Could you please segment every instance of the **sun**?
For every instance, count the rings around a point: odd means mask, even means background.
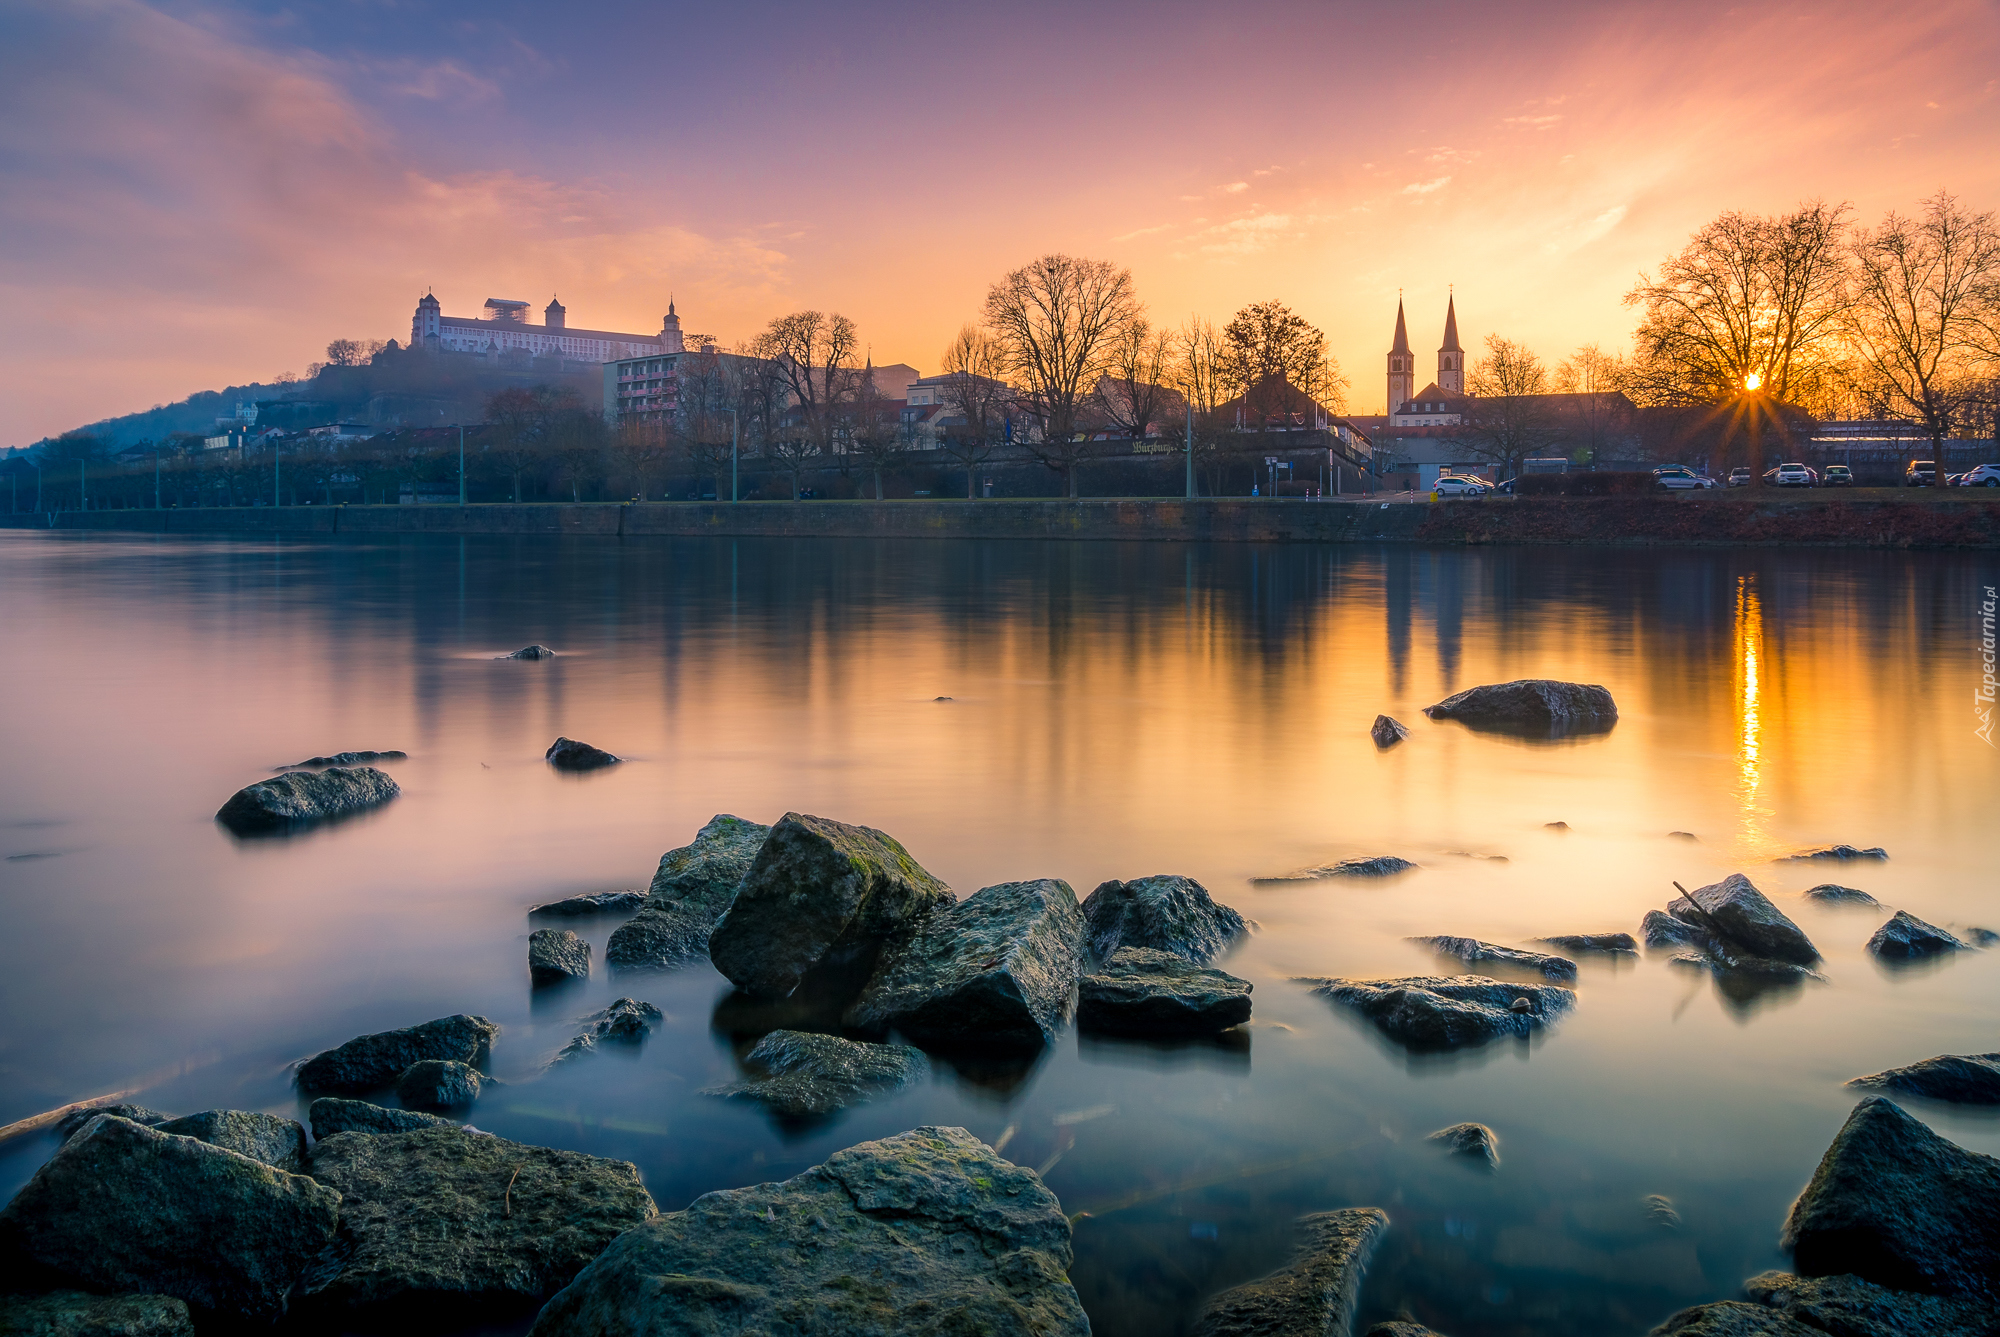
[[[1760,389],[1763,379],[1760,373],[1750,372],[1744,376],[1744,387],[1747,391],[1754,392]]]

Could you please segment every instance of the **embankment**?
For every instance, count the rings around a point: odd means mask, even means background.
[[[1878,499],[1863,496],[1546,499],[1397,503],[1219,498],[1190,502],[1165,499],[840,501],[730,503],[582,503],[119,510],[0,516],[0,527],[207,534],[388,535],[392,534],[1047,539],[1243,542],[1390,542],[1444,545],[1533,544],[1648,546],[1751,545],[2000,549],[2000,499],[1943,496],[1908,499],[1892,495]]]

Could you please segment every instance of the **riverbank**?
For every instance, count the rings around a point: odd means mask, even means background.
[[[1748,545],[2000,549],[2000,500],[1926,493],[1824,496],[1738,494],[1713,496],[1447,501],[1176,499],[833,501],[732,503],[556,503],[395,506],[320,506],[88,511],[0,516],[0,527],[205,534],[393,535],[398,534],[640,536],[980,538],[1229,542],[1382,542],[1444,545],[1551,544],[1650,546]]]

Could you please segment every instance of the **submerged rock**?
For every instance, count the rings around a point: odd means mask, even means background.
[[[216,819],[237,835],[268,833],[356,813],[390,801],[401,792],[395,781],[382,771],[364,766],[351,768],[333,767],[319,772],[293,771],[250,785],[236,792],[217,812]]]
[[[1895,1092],[1937,1100],[1971,1104],[2000,1104],[2000,1052],[1974,1055],[1941,1055],[1912,1064],[1851,1079],[1847,1085]]]
[[[545,752],[545,760],[558,769],[569,771],[585,771],[607,767],[623,760],[617,756],[587,743],[563,737],[559,737]]]
[[[499,657],[503,659],[516,660],[537,660],[556,657],[556,652],[542,644],[533,644]]]
[[[920,1044],[947,1048],[986,1047],[1033,1049],[1050,1042],[1070,1017],[1084,960],[1084,919],[1072,888],[1059,879],[996,884],[931,914],[912,937],[886,957],[881,968],[846,1012],[846,1025],[871,1030],[894,1028]]]
[[[1462,937],[1444,936],[1413,937],[1410,941],[1425,944],[1441,955],[1458,959],[1469,965],[1504,965],[1541,974],[1546,978],[1573,983],[1577,976],[1577,965],[1564,957],[1519,950]]]
[[[1632,935],[1623,933],[1597,933],[1548,936],[1537,940],[1570,951],[1608,953],[1637,953],[1637,943]]]
[[[1220,970],[1198,966],[1175,953],[1125,946],[1080,982],[1078,1024],[1080,1029],[1113,1034],[1150,1035],[1211,1034],[1250,1020],[1252,984]]]
[[[545,986],[589,978],[591,964],[590,945],[572,930],[540,929],[531,933],[528,946],[528,965],[532,983],[538,986]]]
[[[1787,857],[1788,861],[1814,861],[1885,860],[1889,857],[1883,847],[1858,848],[1848,844],[1837,844],[1796,853]]]
[[[793,992],[811,971],[866,978],[886,943],[906,936],[934,911],[955,901],[949,888],[918,865],[898,841],[875,829],[789,812],[768,832],[726,912],[715,925],[708,948],[714,965],[738,987],[757,994],[782,997]]]
[[[1868,941],[1867,950],[1879,957],[1895,959],[1912,959],[1965,949],[1969,946],[1952,934],[1903,911],[1898,911],[1891,919],[1882,925]]]
[[[1155,875],[1128,881],[1111,880],[1100,884],[1082,904],[1090,954],[1097,960],[1106,960],[1121,948],[1130,947],[1166,952],[1203,965],[1230,947],[1249,930],[1245,920],[1235,909],[1216,903],[1205,888],[1194,879],[1178,875]]]
[[[1862,890],[1830,883],[1810,887],[1804,894],[1810,900],[1821,903],[1848,903],[1867,906],[1879,905],[1879,901],[1872,895]]]
[[[703,1094],[757,1102],[784,1116],[794,1118],[822,1117],[879,1094],[913,1085],[927,1078],[930,1066],[921,1051],[906,1045],[863,1043],[829,1035],[781,1030],[763,1036],[744,1059],[756,1075],[746,1080],[707,1088]]]
[[[614,1238],[654,1217],[655,1206],[632,1163],[515,1142],[453,1126],[386,1134],[343,1133],[316,1144],[311,1158],[313,1178],[339,1192],[341,1246],[310,1278],[300,1307],[345,1325],[382,1331],[403,1329],[411,1313],[447,1311],[459,1322],[528,1312],[564,1285]]]
[[[710,1193],[621,1236],[540,1312],[530,1337],[665,1337],[685,1333],[821,1332],[849,1337],[889,1337],[922,1332],[1007,1337],[1086,1337],[1090,1326],[1066,1274],[1072,1260],[1071,1229],[1056,1199],[1033,1173],[1003,1160],[963,1129],[926,1127],[836,1152],[824,1164],[783,1182]]]
[[[186,1302],[164,1295],[97,1295],[67,1290],[34,1295],[0,1295],[0,1333],[10,1337],[195,1337],[195,1328]]]
[[[281,771],[317,769],[333,767],[350,767],[382,761],[398,761],[407,759],[407,753],[400,750],[360,750],[313,757],[277,769]]]
[[[401,1029],[358,1037],[306,1061],[298,1070],[297,1083],[303,1092],[363,1092],[389,1086],[412,1064],[427,1059],[454,1060],[476,1065],[489,1058],[490,1042],[500,1028],[481,1016],[460,1014]]]
[[[1771,1270],[1749,1278],[1742,1287],[1750,1301],[1776,1311],[1816,1334],[1836,1334],[1840,1337],[1947,1337],[2000,1331],[2000,1321],[1991,1310],[1971,1301],[1892,1289],[1849,1275],[1808,1278]]]
[[[1641,936],[1649,949],[1706,944],[1714,941],[1713,936],[1663,912],[1665,911],[1647,911],[1641,923]]]
[[[598,1012],[584,1018],[586,1029],[573,1038],[556,1056],[555,1062],[563,1062],[594,1052],[603,1044],[638,1046],[664,1018],[664,1013],[650,1003],[628,998],[620,998]]]
[[[1699,844],[1699,838],[1695,833],[1677,830],[1667,832],[1668,838],[1676,839]]]
[[[1298,981],[1312,986],[1315,993],[1353,1008],[1374,1022],[1385,1035],[1412,1050],[1429,1051],[1483,1044],[1505,1036],[1526,1036],[1543,1028],[1574,1005],[1574,991],[1555,985],[1509,984],[1476,975],[1372,980],[1306,978]]]
[[[670,968],[706,959],[712,929],[733,901],[738,887],[751,868],[771,828],[732,815],[718,814],[702,827],[690,844],[663,854],[645,902],[636,916],[613,932],[606,946],[605,961],[616,969]]]
[[[396,1088],[398,1097],[407,1108],[419,1110],[450,1110],[467,1108],[478,1099],[484,1086],[492,1081],[470,1065],[453,1060],[424,1060],[412,1065],[401,1075]]]
[[[1780,1243],[1793,1254],[1798,1272],[1809,1277],[1850,1274],[1892,1289],[1922,1291],[2000,1305],[2000,1159],[1965,1150],[1943,1138],[1885,1098],[1869,1097],[1857,1105],[1823,1156],[1809,1184],[1793,1204]]]
[[[1455,694],[1423,711],[1431,719],[1457,720],[1471,727],[1536,737],[1550,737],[1607,731],[1615,725],[1619,714],[1609,691],[1600,686],[1539,679],[1526,679],[1502,684],[1477,686]]]
[[[580,917],[637,911],[647,904],[648,892],[640,890],[621,890],[574,896],[553,902],[529,907],[530,916],[551,917]]]
[[[1370,730],[1371,739],[1379,749],[1386,750],[1409,738],[1410,732],[1407,727],[1386,714],[1378,714]]]
[[[1671,1199],[1664,1195],[1652,1194],[1645,1197],[1642,1201],[1646,1209],[1646,1216],[1651,1223],[1667,1230],[1678,1230],[1682,1224],[1682,1219]]]
[[[1383,855],[1345,860],[1314,868],[1293,876],[1254,879],[1257,883],[1267,885],[1314,881],[1330,878],[1376,878],[1393,876],[1416,869],[1419,865],[1396,856]]]
[[[76,1109],[65,1115],[55,1125],[55,1130],[60,1139],[65,1141],[76,1134],[94,1118],[106,1114],[118,1116],[146,1126],[156,1126],[174,1117],[139,1105],[114,1103]]]
[[[1488,1126],[1467,1121],[1427,1134],[1426,1141],[1436,1143],[1452,1155],[1479,1162],[1487,1168],[1497,1168],[1500,1160],[1497,1136]]]
[[[1810,967],[1821,957],[1806,935],[1742,874],[1731,874],[1720,883],[1702,887],[1669,903],[1669,915],[1718,937],[1743,954]]]
[[[1433,1330],[1421,1324],[1403,1320],[1389,1320],[1371,1325],[1363,1337],[1442,1337]]]
[[[414,1110],[389,1108],[361,1101],[331,1097],[322,1097],[311,1102],[308,1113],[314,1139],[320,1142],[342,1132],[373,1134],[402,1132],[427,1127],[452,1126],[452,1120]]]
[[[1990,947],[2000,943],[2000,932],[1977,926],[1971,926],[1966,931],[1966,940],[1972,945],[1983,948]]]
[[[306,1136],[304,1127],[295,1120],[260,1112],[229,1110],[209,1110],[152,1125],[163,1133],[192,1137],[293,1174],[305,1174]]]
[[[1351,1332],[1357,1299],[1370,1257],[1390,1222],[1380,1209],[1362,1208],[1312,1214],[1297,1221],[1298,1244],[1290,1265],[1266,1277],[1220,1293],[1209,1301],[1191,1329],[1195,1337],[1342,1337]]]
[[[292,1174],[191,1137],[168,1134],[113,1116],[99,1116],[55,1152],[0,1214],[0,1237],[34,1262],[97,1292],[168,1295],[225,1317],[267,1323],[284,1314],[288,1296],[310,1263],[333,1237],[341,1196],[306,1177]]]

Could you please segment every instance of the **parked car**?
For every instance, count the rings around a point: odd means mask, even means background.
[[[1494,490],[1500,494],[1512,496],[1516,492],[1517,477],[1511,477],[1495,484]]]
[[[1906,468],[1904,483],[1905,487],[1934,486],[1937,480],[1937,467],[1935,461],[1912,461]]]
[[[1825,470],[1823,482],[1826,487],[1844,487],[1853,485],[1853,478],[1850,467],[1843,465],[1830,465]]]
[[[1957,486],[1973,486],[2000,487],[2000,464],[1989,463],[1976,466],[1959,476]]]
[[[1683,466],[1669,466],[1652,470],[1657,485],[1668,490],[1704,490],[1717,486],[1714,480]]]
[[[1440,475],[1433,489],[1440,496],[1484,497],[1494,489],[1485,479],[1463,475]]]
[[[1816,478],[1812,470],[1802,463],[1793,462],[1779,465],[1773,472],[1773,480],[1776,487],[1812,487],[1816,485]]]
[[[1728,476],[1726,482],[1726,487],[1739,487],[1748,486],[1753,479],[1752,471],[1746,467],[1740,467],[1732,470]]]

